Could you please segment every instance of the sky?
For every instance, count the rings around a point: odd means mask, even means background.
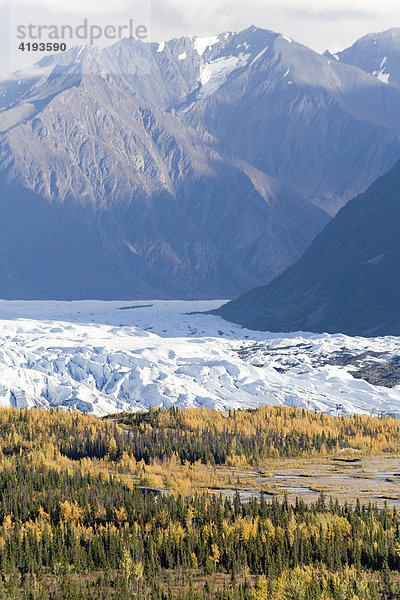
[[[187,35],[209,36],[224,31],[237,31],[253,25],[273,30],[287,35],[319,52],[327,49],[334,51],[345,48],[366,33],[380,31],[400,25],[400,3],[396,0],[168,0],[53,0],[0,0],[0,25],[3,29],[0,33],[0,75],[11,70],[15,62],[17,44],[15,26],[24,17],[39,22],[52,12],[60,20],[91,18],[101,22],[108,18],[114,22],[117,13],[125,19],[133,17],[138,23],[144,21],[149,30],[152,42]],[[26,53],[22,58],[26,61],[35,62],[39,57],[33,53]],[[13,60],[9,60],[10,52]]]
[[[400,26],[400,3],[396,0],[153,0],[153,34],[169,37],[187,32],[193,34],[217,33],[227,30],[239,30],[251,25],[267,28],[287,35],[319,52],[329,49],[335,51],[351,45],[355,40],[367,33],[384,30],[393,27]]]

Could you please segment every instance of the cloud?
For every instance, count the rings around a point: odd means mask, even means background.
[[[12,5],[5,0],[0,3],[0,8],[8,4],[12,10],[25,9],[29,11],[36,10],[40,11],[43,10],[52,12],[58,14],[73,14],[77,15],[102,14],[122,12],[126,13],[129,7],[134,7],[135,3],[127,0],[102,0],[102,2],[98,2],[94,0],[68,0],[68,2],[62,4],[49,0],[13,0]],[[149,4],[152,0],[148,0]]]
[[[400,6],[397,0],[352,0],[245,0],[189,0],[152,0],[152,29],[155,39],[164,39],[185,34],[209,35],[228,30],[241,30],[253,24],[287,34],[299,41],[321,52],[327,48],[335,50],[344,48],[366,33],[383,30],[400,25]]]
[[[374,12],[366,10],[352,10],[330,9],[312,9],[312,10],[305,8],[291,8],[286,10],[292,18],[299,18],[305,20],[331,21],[354,20],[361,20],[373,18],[376,14]]]

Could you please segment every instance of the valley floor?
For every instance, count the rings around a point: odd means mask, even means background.
[[[274,497],[282,501],[286,498],[293,505],[298,497],[308,504],[315,502],[322,492],[327,498],[332,498],[342,504],[349,503],[355,506],[357,499],[366,506],[369,502],[381,508],[386,504],[389,508],[400,507],[400,459],[398,455],[380,456],[364,456],[359,459],[339,460],[335,458],[295,458],[266,460],[261,469],[239,469],[222,466],[212,469],[205,466],[197,470],[212,473],[218,484],[212,491],[233,500],[238,492],[242,502],[247,502],[254,498],[260,499],[262,494],[266,500]]]
[[[0,407],[62,407],[103,415],[124,411],[144,410],[155,406],[172,407],[204,406],[221,409],[251,408],[261,405],[286,405],[339,414],[355,413],[400,415],[400,390],[398,386],[397,357],[400,353],[400,338],[353,338],[342,335],[296,333],[283,335],[251,331],[204,313],[221,305],[223,301],[142,301],[120,302],[87,301],[71,302],[47,301],[0,301]]]

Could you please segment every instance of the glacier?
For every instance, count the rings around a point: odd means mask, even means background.
[[[400,388],[376,386],[352,376],[353,363],[342,364],[336,359],[344,354],[360,361],[380,361],[400,354],[400,338],[354,338],[342,335],[300,333],[278,334],[250,331],[205,313],[222,305],[222,301],[138,301],[130,302],[80,301],[72,302],[50,301],[0,301],[0,406],[24,408],[57,408],[87,412],[100,416],[125,411],[142,411],[152,407],[179,407],[204,406],[221,410],[254,408],[260,405],[296,406],[336,414],[400,414]]]
[[[230,75],[236,70],[246,66],[251,54],[243,54],[241,53],[237,56],[220,57],[209,62],[202,63],[200,71],[200,76],[201,88],[198,95],[199,98],[203,98],[214,93],[217,90],[225,83]]]

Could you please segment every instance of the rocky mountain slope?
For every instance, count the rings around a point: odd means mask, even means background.
[[[269,174],[284,182],[300,194],[333,214],[350,199],[367,188],[377,177],[389,169],[399,157],[400,118],[398,108],[400,100],[399,90],[380,81],[374,76],[317,53],[287,37],[273,32],[251,28],[236,35],[230,36],[211,45],[203,54],[203,72],[213,93],[199,94],[192,105],[192,96],[187,109],[186,118],[190,124],[205,128],[216,137],[223,146]],[[214,72],[232,63],[234,58],[236,67],[221,86]]]
[[[222,307],[217,313],[225,318],[256,330],[284,331],[340,332],[352,335],[400,335],[400,281],[398,275],[400,267],[400,241],[398,233],[400,226],[400,161],[389,172],[380,178],[363,194],[350,201],[326,227],[300,259],[291,267],[266,286],[255,289]]]
[[[183,77],[177,82],[159,57],[158,46],[127,40],[108,50],[87,49],[44,62],[38,67],[37,77],[3,84],[3,93],[10,104],[0,114],[0,179],[3,189],[0,202],[2,216],[0,296],[6,298],[38,298],[227,297],[270,279],[297,258],[327,221],[327,216],[289,189],[242,159],[228,154],[204,131],[195,131],[167,108],[171,101],[179,103],[188,90]]]

